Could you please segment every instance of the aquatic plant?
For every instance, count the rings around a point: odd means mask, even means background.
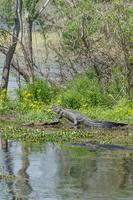
[[[72,143],[87,142],[87,141],[95,143],[106,144],[126,144],[130,145],[133,144],[133,137],[132,130],[128,129],[122,130],[99,130],[95,129],[83,130],[71,130],[63,129],[61,130],[53,128],[50,129],[46,128],[41,130],[41,129],[21,128],[20,126],[10,125],[0,123],[0,129],[2,133],[2,137],[5,139],[32,142],[38,143],[43,142],[55,142],[62,143],[67,142]]]

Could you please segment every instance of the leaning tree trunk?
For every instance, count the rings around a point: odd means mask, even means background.
[[[22,6],[22,0],[16,0],[16,6],[15,15],[14,28],[13,26],[12,40],[11,44],[8,49],[6,56],[4,65],[2,75],[2,79],[0,87],[0,91],[3,91],[4,90],[6,94],[7,91],[9,79],[10,67],[11,63],[16,47],[17,43],[20,30],[20,26],[19,15],[21,14]]]
[[[32,39],[32,31],[33,21],[30,16],[28,11],[27,10],[26,8],[24,13],[23,20],[23,37],[22,48],[24,56],[25,62],[27,69],[29,77],[29,82],[32,84],[34,81],[34,75],[33,60],[33,56]]]

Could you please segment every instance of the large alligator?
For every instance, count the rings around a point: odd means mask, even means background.
[[[73,123],[74,126],[77,127],[77,125],[82,124],[86,126],[87,127],[105,128],[113,128],[126,126],[129,124],[121,123],[106,121],[101,121],[89,119],[89,118],[76,111],[70,109],[66,109],[62,107],[55,105],[53,106],[52,107],[52,111],[57,112],[55,113],[59,114],[59,119],[64,118],[65,118]]]
[[[133,148],[131,147],[123,146],[112,144],[94,144],[87,142],[85,143],[77,143],[73,144],[73,146],[77,146],[87,148],[91,150],[123,150],[132,151],[133,153]]]

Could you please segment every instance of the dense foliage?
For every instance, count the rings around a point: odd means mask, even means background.
[[[112,83],[115,88],[117,87],[118,91],[117,92],[129,97],[131,100],[133,93],[132,89],[133,83],[133,66],[132,68],[133,60],[132,49],[133,39],[133,31],[132,33],[133,25],[133,10],[131,1],[123,1],[118,0],[112,1],[88,1],[82,0],[76,1],[61,1],[59,0],[57,4],[57,10],[61,11],[60,16],[63,22],[61,30],[62,30],[62,37],[61,44],[58,50],[58,55],[60,59],[64,59],[64,66],[66,63],[72,72],[73,69],[78,71],[78,65],[81,71],[88,67],[93,69],[96,77],[104,93],[108,92],[110,93],[112,89]]]

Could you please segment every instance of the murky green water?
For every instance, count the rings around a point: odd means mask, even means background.
[[[7,174],[15,175],[16,178],[11,180],[6,179],[0,179],[0,200],[5,200],[15,199],[30,200],[30,199],[37,200],[133,200],[133,153],[131,152],[118,150],[114,151],[107,150],[101,151],[90,151],[84,148],[67,145],[61,145],[48,143],[46,144],[33,144],[10,142],[9,146],[2,145],[0,151],[0,170],[2,174],[9,175]]]

